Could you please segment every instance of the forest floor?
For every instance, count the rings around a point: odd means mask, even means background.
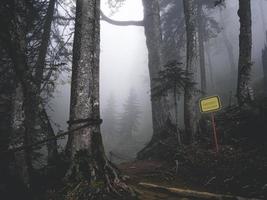
[[[205,169],[201,169],[197,170],[193,167],[183,163],[178,169],[176,174],[176,165],[168,162],[148,160],[123,163],[118,166],[128,183],[136,189],[140,196],[140,199],[144,200],[173,199],[181,199],[185,200],[190,198],[180,197],[165,191],[160,190],[148,189],[139,184],[142,183],[148,183],[169,188],[176,188],[195,191],[237,196],[241,196],[251,198],[265,199],[266,197],[267,182],[266,159],[261,163],[262,159],[257,160],[257,157],[252,164],[248,158],[238,158],[231,163],[225,163],[229,166],[228,169],[225,165],[219,166],[222,161],[225,162],[223,156],[219,157],[215,156],[214,165],[211,166],[219,168],[212,170],[208,167]],[[246,159],[248,163],[246,167],[243,162],[241,162],[242,159]],[[240,165],[234,166],[235,164],[240,162]],[[234,171],[239,168],[240,172]]]
[[[250,107],[242,109],[235,106],[227,108],[216,116],[217,127],[219,146],[219,152],[215,154],[212,131],[204,126],[201,133],[199,142],[189,145],[185,145],[179,148],[176,142],[175,136],[169,135],[169,137],[163,137],[155,148],[151,148],[144,159],[131,162],[122,163],[118,166],[128,183],[141,192],[141,200],[158,199],[172,199],[173,197],[162,191],[149,190],[139,183],[144,183],[153,184],[161,187],[187,189],[195,191],[209,192],[215,194],[219,194],[261,199],[267,199],[267,134],[266,136],[267,125],[266,121],[267,117],[267,98]],[[210,121],[206,119],[206,127],[211,127]],[[159,195],[167,195],[167,197],[156,197]]]

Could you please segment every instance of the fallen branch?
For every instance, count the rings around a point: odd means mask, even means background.
[[[152,190],[157,190],[174,195],[190,198],[197,199],[216,200],[259,200],[261,199],[253,198],[247,198],[236,196],[229,195],[217,194],[207,192],[203,192],[186,189],[174,188],[170,188],[157,185],[148,183],[141,182],[139,185],[145,188]]]

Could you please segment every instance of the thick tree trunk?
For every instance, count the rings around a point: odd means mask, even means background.
[[[24,142],[22,133],[26,132],[25,131],[25,127],[23,125],[24,120],[23,101],[23,93],[21,84],[18,83],[13,95],[12,100],[12,137],[16,139],[15,144],[19,145]],[[30,176],[28,171],[27,166],[25,151],[19,151],[21,152],[16,152],[14,155],[15,168],[18,176],[21,181],[26,185],[28,185]]]
[[[193,0],[183,0],[184,6],[185,19],[186,27],[187,45],[186,47],[187,49],[186,68],[189,78],[192,82],[196,82],[197,78],[196,77],[198,64],[198,45],[197,22],[197,11],[196,2]],[[197,129],[197,102],[194,87],[190,85],[186,85],[185,89],[184,100],[184,117],[185,125],[186,143],[192,143],[196,135]]]
[[[154,94],[154,88],[156,88],[159,83],[154,79],[158,77],[159,71],[163,69],[162,48],[162,38],[160,20],[160,13],[158,0],[143,0],[144,18],[144,27],[148,52],[148,64],[150,80],[151,100],[152,115],[153,133],[152,138],[148,145],[140,151],[137,155],[138,159],[144,159],[150,156],[152,150],[154,152],[153,146],[159,142],[163,137],[168,137],[169,131],[168,129],[171,122],[175,125],[175,119],[172,119],[171,115],[171,111],[170,102],[174,102],[175,99],[170,100],[172,97],[165,96],[159,97]]]
[[[153,131],[153,135],[152,140],[157,140],[160,136],[166,129],[166,123],[171,116],[170,112],[171,114],[169,102],[166,97],[154,97],[153,90],[156,86],[158,84],[155,80],[158,76],[159,71],[163,68],[162,57],[162,53],[161,51],[162,39],[160,22],[159,5],[158,0],[143,0],[144,14],[144,25],[145,31],[146,41],[148,52],[148,63],[150,79],[151,96],[152,112]]]
[[[81,183],[77,191],[76,184],[69,194],[74,199],[114,199],[109,194],[117,194],[122,193],[127,194],[130,190],[119,178],[116,169],[107,159],[105,155],[100,130],[101,123],[99,105],[99,68],[100,36],[100,25],[99,21],[100,15],[100,0],[77,0],[76,7],[75,34],[74,34],[73,57],[72,76],[71,87],[71,96],[69,129],[72,130],[82,125],[89,123],[88,127],[75,131],[69,139],[68,146],[71,158],[71,164],[67,176],[70,183]]]
[[[10,24],[10,28],[8,26],[9,36],[5,42],[7,51],[13,63],[14,67],[15,75],[17,79],[20,83],[22,87],[23,99],[23,108],[25,116],[24,123],[24,132],[23,141],[24,145],[28,145],[32,143],[34,134],[36,133],[35,127],[37,115],[37,111],[36,109],[38,106],[37,89],[35,85],[32,81],[31,71],[27,63],[26,48],[26,31],[27,23],[26,16],[27,10],[25,1],[14,0],[13,2],[14,7]],[[25,157],[27,169],[29,176],[29,187],[34,186],[33,181],[32,149],[31,148],[25,149]]]
[[[264,33],[267,29],[267,24],[265,18],[264,5],[264,1],[266,0],[260,0],[260,3],[258,4],[259,6],[261,19],[262,23],[262,28]]]
[[[202,93],[205,94],[207,93],[206,73],[205,59],[205,55],[204,40],[205,40],[204,35],[205,34],[204,32],[203,15],[202,4],[201,2],[197,2],[198,22],[198,29],[199,41],[198,39],[199,45],[199,52],[200,70],[201,88]]]
[[[239,0],[239,6],[238,15],[240,19],[240,25],[239,46],[239,53],[238,72],[237,93],[238,104],[241,106],[245,103],[249,101],[250,101],[249,88],[249,83],[252,63],[251,60],[252,38],[251,23],[251,4],[250,0]]]

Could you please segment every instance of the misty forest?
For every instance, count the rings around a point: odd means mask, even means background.
[[[267,0],[47,0],[0,0],[0,191],[0,200],[198,200],[253,200],[267,199]]]

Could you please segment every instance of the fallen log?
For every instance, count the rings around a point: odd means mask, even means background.
[[[203,192],[186,189],[167,187],[157,185],[149,183],[141,182],[140,181],[139,185],[147,189],[153,190],[157,190],[162,192],[167,193],[174,195],[181,196],[179,197],[184,197],[196,199],[215,200],[259,200],[261,199],[253,198],[247,198],[238,196],[219,194],[211,193],[207,192]]]

